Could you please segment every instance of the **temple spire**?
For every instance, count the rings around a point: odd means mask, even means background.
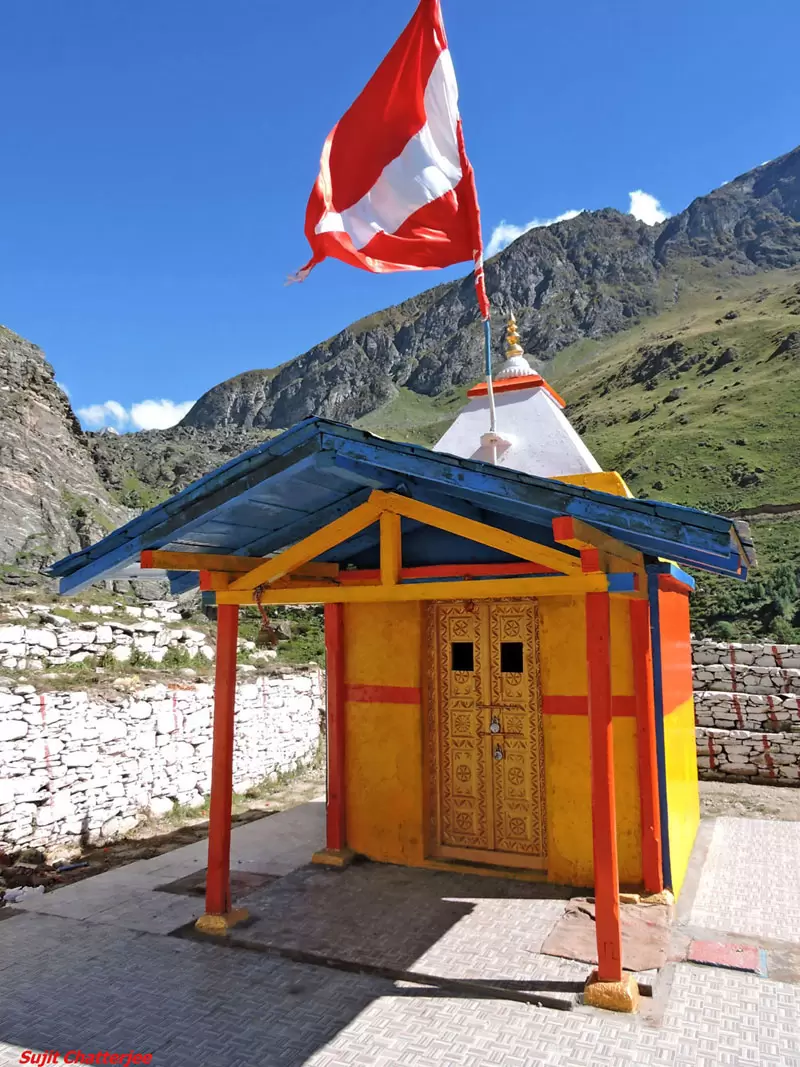
[[[498,381],[518,377],[528,376],[535,373],[528,362],[521,344],[515,316],[512,311],[509,318],[506,329],[506,361],[495,376]]]

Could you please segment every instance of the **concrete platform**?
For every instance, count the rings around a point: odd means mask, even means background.
[[[282,958],[274,951],[249,951],[162,935],[200,911],[199,900],[158,891],[153,887],[201,870],[207,862],[203,842],[36,898],[22,909],[5,909],[0,928],[0,1067],[19,1063],[23,1050],[73,1049],[152,1053],[154,1067],[301,1067],[467,1067],[552,1065],[710,1067],[753,1063],[761,1067],[800,1067],[800,936],[794,919],[799,868],[794,848],[799,826],[742,819],[704,823],[692,880],[679,901],[678,925],[688,937],[767,947],[769,978],[722,968],[668,962],[637,1017],[578,1007],[570,1013],[515,1002],[513,988],[541,989],[554,962],[556,982],[584,979],[588,966],[541,960],[541,930],[566,903],[538,884],[505,882],[495,889],[495,879],[427,872],[418,886],[396,878],[397,868],[349,869],[354,902],[340,913],[337,929],[333,915],[313,917],[307,932],[297,926],[328,883],[308,880],[304,866],[324,835],[324,804],[312,804],[233,830],[235,869],[284,875],[261,894],[261,931],[286,944],[349,953],[352,959],[397,957],[420,974],[423,966],[445,975],[489,974],[499,992],[488,991],[482,980],[446,981],[400,980],[347,967]],[[367,934],[381,914],[365,896],[378,888],[385,907],[396,909],[392,940],[371,945]],[[494,942],[485,961],[466,935],[472,928]],[[760,929],[794,940],[765,943],[746,932]],[[296,899],[281,921],[279,903],[294,895]],[[566,1002],[572,994],[564,989],[547,991]],[[433,911],[428,917],[417,909],[426,900]],[[706,929],[695,929],[691,913]]]
[[[514,880],[359,862],[343,871],[309,865],[241,899],[254,921],[229,936],[232,944],[271,951],[297,960],[350,965],[383,976],[492,988],[497,994],[566,1008],[575,1005],[592,968],[589,964],[542,954],[542,944],[562,915],[575,889]],[[643,981],[652,980],[653,974],[640,976]]]

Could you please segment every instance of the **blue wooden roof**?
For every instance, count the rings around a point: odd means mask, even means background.
[[[551,519],[564,514],[581,519],[654,558],[662,557],[707,571],[745,578],[748,560],[731,520],[694,509],[650,500],[630,499],[447,455],[419,446],[389,441],[342,424],[313,417],[222,466],[93,545],[54,564],[49,573],[60,579],[61,593],[75,592],[96,580],[154,574],[139,571],[138,558],[143,548],[263,556],[282,550],[363,502],[374,488],[399,492],[552,546]],[[510,558],[472,542],[403,520],[403,554],[405,566],[458,562],[497,561]],[[328,553],[324,559],[360,566],[378,566],[378,530],[373,527]],[[170,574],[174,589],[188,588],[197,578],[196,574]]]

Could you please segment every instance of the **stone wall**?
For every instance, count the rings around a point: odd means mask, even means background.
[[[214,660],[215,651],[212,637],[190,625],[178,626],[183,617],[175,610],[176,602],[164,601],[147,607],[83,605],[69,602],[69,610],[75,615],[95,616],[81,621],[56,614],[46,605],[15,606],[11,615],[6,609],[6,621],[0,624],[0,671],[44,671],[87,662],[105,663],[111,666],[132,661],[153,667],[163,663],[172,650],[175,654],[172,664],[207,663]],[[248,651],[253,661],[269,661],[277,656],[272,649],[257,650],[253,641],[239,640],[239,647]]]
[[[213,690],[209,684],[161,683],[133,692],[37,692],[31,684],[0,689],[0,851],[31,845],[46,847],[112,838],[133,828],[147,811],[162,816],[176,803],[199,807],[210,790]],[[290,772],[313,759],[319,748],[324,705],[324,678],[318,669],[279,671],[241,683],[237,686],[234,785],[238,792],[273,775]]]
[[[698,768],[701,778],[716,780],[749,780],[778,785],[800,785],[800,646],[784,645],[724,643],[700,641],[693,644],[694,695]]]

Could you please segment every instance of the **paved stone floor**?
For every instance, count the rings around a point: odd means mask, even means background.
[[[698,927],[708,926],[755,937],[792,942],[800,941],[800,823],[728,818],[716,819],[713,836],[691,912],[690,922]]]
[[[253,924],[235,933],[236,943],[274,948],[324,960],[330,958],[392,972],[392,978],[409,975],[484,983],[532,994],[540,992],[573,1004],[592,968],[589,964],[543,955],[540,947],[576,891],[539,883],[450,872],[411,869],[388,865],[358,864],[342,871],[306,866],[270,886],[243,897],[240,903],[258,918]]]
[[[284,959],[268,954],[164,936],[157,921],[136,926],[131,909],[148,893],[174,904],[177,897],[142,887],[187,874],[205,858],[172,852],[169,868],[129,870],[127,879],[115,871],[118,896],[128,902],[93,914],[68,915],[55,901],[66,889],[47,895],[46,903],[0,920],[0,1067],[19,1063],[22,1049],[151,1052],[155,1067],[293,1067],[307,1063],[311,1067],[475,1067],[498,1063],[505,1067],[638,1065],[800,1067],[800,984],[681,963],[669,965],[661,974],[653,1003],[637,1018],[579,1008],[569,1013],[419,982],[400,981]],[[786,836],[768,837],[774,824],[722,819],[715,825],[694,905],[704,927],[736,933],[736,922],[753,930],[752,916],[771,916],[771,898],[797,908],[798,865],[776,860],[791,853],[797,828],[788,823]],[[266,820],[249,844],[261,848],[257,870],[306,862],[305,846],[320,832],[320,811],[298,809]],[[473,919],[475,899],[502,910],[505,898],[454,893],[457,921]],[[94,896],[105,875],[69,888],[70,907],[77,908],[79,888]],[[725,880],[765,894],[737,909],[735,892]],[[779,926],[776,918],[768,933],[800,943],[799,925]],[[421,926],[409,925],[410,954]],[[768,871],[746,873],[742,867],[753,862]],[[768,842],[771,849],[758,859],[759,848]]]

